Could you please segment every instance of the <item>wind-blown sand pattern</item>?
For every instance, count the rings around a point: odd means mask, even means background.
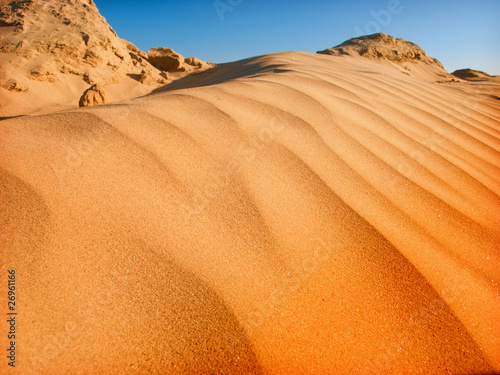
[[[208,72],[178,80],[155,94],[131,101],[40,116],[14,118],[0,122],[0,215],[2,274],[14,266],[19,277],[19,365],[11,374],[192,374],[197,373],[328,374],[411,373],[434,374],[485,374],[500,371],[500,248],[500,82],[496,76],[479,82],[436,82],[436,68],[417,62],[408,70],[387,61],[292,52],[257,57],[216,67]]]

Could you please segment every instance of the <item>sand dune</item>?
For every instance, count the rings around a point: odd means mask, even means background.
[[[11,267],[17,269],[19,297],[19,359],[14,374],[148,374],[165,373],[366,374],[370,373],[483,374],[500,371],[500,299],[499,295],[500,233],[500,82],[494,76],[478,82],[436,82],[436,71],[419,62],[404,71],[391,61],[290,52],[257,57],[217,67],[210,71],[178,80],[155,94],[129,102],[0,121],[1,234],[2,275]]]

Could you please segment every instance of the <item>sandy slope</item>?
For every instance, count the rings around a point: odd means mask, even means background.
[[[153,90],[167,83],[172,79],[177,79],[191,73],[208,69],[213,66],[195,58],[186,59],[172,50],[169,54],[179,65],[174,69],[165,65],[159,70],[149,62],[148,54],[140,50],[133,44],[119,37],[102,16],[92,0],[0,0],[0,119],[22,115],[37,115],[77,108],[83,92],[95,84],[105,87],[107,102],[126,100],[149,94]],[[156,61],[165,62],[165,51],[157,54]],[[166,71],[173,74],[167,76]]]
[[[170,90],[130,102],[0,122],[0,215],[2,276],[12,267],[18,271],[19,314],[18,367],[9,373],[30,374],[264,373],[268,374],[481,373],[500,371],[499,225],[500,221],[500,83],[496,77],[482,82],[437,83],[424,79],[425,67],[414,64],[415,76],[404,74],[391,63],[295,52],[275,54],[228,64],[172,84]],[[6,347],[4,324],[0,343]]]

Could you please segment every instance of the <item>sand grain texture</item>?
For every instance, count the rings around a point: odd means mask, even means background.
[[[12,374],[191,374],[195,373],[332,374],[408,373],[437,374],[485,374],[500,370],[499,230],[500,226],[500,82],[494,77],[478,82],[436,83],[435,71],[422,62],[409,63],[409,75],[390,62],[353,57],[291,52],[257,57],[223,65],[206,72],[180,80],[152,95],[131,101],[0,122],[0,229],[1,273],[16,267],[19,277],[19,362]],[[0,342],[6,347],[3,323]]]

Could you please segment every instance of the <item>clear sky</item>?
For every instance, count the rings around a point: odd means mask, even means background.
[[[356,1],[292,0],[94,0],[100,11],[120,37],[132,42],[145,51],[156,46],[170,47],[186,57],[195,56],[203,60],[218,63],[233,61],[253,56],[276,52],[291,51],[314,52],[337,45],[348,39],[363,34],[382,32],[414,42],[424,49],[428,54],[440,60],[449,72],[462,68],[471,68],[485,71],[490,74],[500,75],[500,0],[360,0]]]

